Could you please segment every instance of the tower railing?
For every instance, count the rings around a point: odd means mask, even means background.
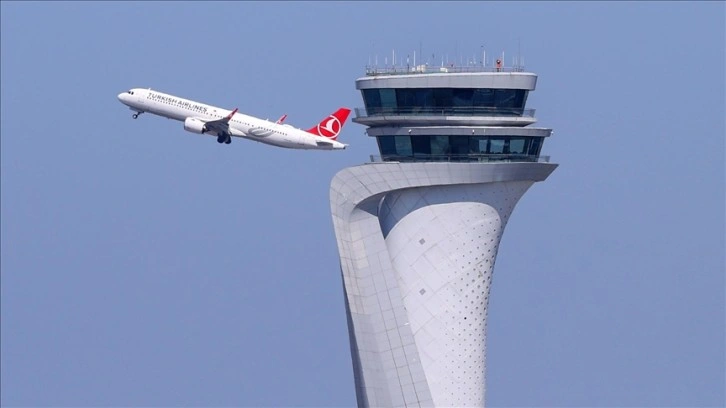
[[[453,65],[441,66],[422,65],[412,66],[389,66],[385,67],[371,66],[366,66],[366,76],[396,75],[430,74],[435,73],[473,73],[490,72],[511,73],[524,72],[524,66],[499,67],[493,66],[472,65],[466,66],[457,66]]]
[[[485,154],[481,153],[459,154],[425,154],[415,153],[410,155],[398,155],[394,154],[374,155],[370,155],[370,159],[372,163],[385,162],[528,162],[549,163],[550,156],[539,155],[541,156],[518,154]]]
[[[355,113],[357,118],[363,118],[375,116],[438,116],[442,115],[451,116],[516,116],[534,118],[535,113],[535,109],[510,108],[492,107],[469,107],[451,106],[449,107],[393,107],[355,108]]]

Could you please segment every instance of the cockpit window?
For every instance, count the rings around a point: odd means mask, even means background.
[[[129,93],[127,94],[134,95],[134,92],[130,90],[126,92]]]

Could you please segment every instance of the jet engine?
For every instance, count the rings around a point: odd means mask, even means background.
[[[194,118],[186,118],[184,122],[184,128],[185,130],[193,133],[202,134],[205,126],[204,122],[198,119]]]

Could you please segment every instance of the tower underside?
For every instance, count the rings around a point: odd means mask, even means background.
[[[331,185],[331,207],[341,263],[358,402],[358,406],[484,406],[485,392],[486,316],[493,269],[500,240],[510,214],[520,198],[534,182],[545,180],[557,165],[545,163],[402,163],[389,162],[362,165],[345,169],[336,174]]]

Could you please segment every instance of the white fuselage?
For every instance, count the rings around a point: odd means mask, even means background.
[[[235,113],[228,123],[230,135],[280,147],[300,149],[320,149],[324,150],[343,149],[348,145],[319,136],[286,124],[281,124],[239,113]],[[118,95],[118,99],[132,110],[140,113],[146,112],[183,122],[190,118],[197,119],[203,122],[218,120],[227,116],[233,111],[148,89],[136,88]],[[218,136],[217,132],[208,132],[204,134]]]

